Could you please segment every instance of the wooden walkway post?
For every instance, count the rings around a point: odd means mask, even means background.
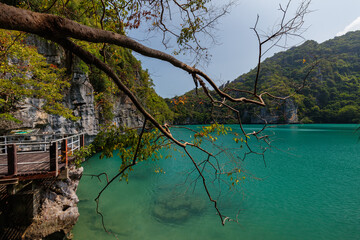
[[[68,141],[67,139],[63,139],[62,144],[61,142],[61,147],[62,161],[65,162],[67,168],[68,164]]]
[[[10,144],[12,145],[7,145],[8,167],[8,175],[16,175],[17,173],[17,149],[16,144]]]
[[[58,164],[58,155],[59,157],[58,150],[58,142],[53,142],[50,146],[50,171],[56,171],[56,175],[54,176],[58,176],[58,169],[59,171]]]
[[[80,147],[84,147],[85,145],[85,135],[83,134],[79,136],[80,138]]]

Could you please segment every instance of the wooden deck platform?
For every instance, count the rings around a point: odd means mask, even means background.
[[[47,175],[52,176],[50,175],[55,175],[54,171],[50,171],[50,156],[49,152],[41,152],[39,153],[33,152],[29,153],[17,153],[17,174],[14,176],[8,174],[8,165],[7,167],[8,160],[7,155],[0,155],[0,179],[10,179],[15,177],[20,180],[28,178],[28,179],[43,178]],[[65,162],[63,163],[59,163],[59,169],[64,168],[66,164]],[[39,177],[35,177],[36,174]],[[0,183],[1,185],[1,180]]]
[[[17,142],[16,141],[10,142],[8,141],[0,145],[3,146],[0,152],[0,185],[16,184],[20,181],[46,178],[54,176],[58,176],[61,170],[67,168],[68,162],[72,160],[71,153],[77,149],[84,146],[84,134],[80,134],[63,138],[49,141],[37,141],[21,139]]]
[[[44,172],[49,171],[50,167],[49,162],[50,164],[50,160],[49,153],[44,152],[40,153],[24,153],[18,154],[18,175],[25,174],[32,172]],[[7,159],[7,155],[0,155],[0,176],[2,176],[7,175],[8,171],[8,167],[3,165],[6,165],[8,160]]]

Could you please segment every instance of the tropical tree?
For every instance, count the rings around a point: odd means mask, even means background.
[[[61,102],[63,98],[62,92],[64,88],[68,87],[69,83],[66,78],[64,69],[59,69],[56,65],[47,63],[44,56],[38,53],[35,47],[26,44],[25,34],[21,33],[16,34],[7,30],[0,30],[0,37],[1,50],[0,61],[0,70],[1,74],[0,81],[0,120],[7,122],[12,121],[19,122],[11,113],[24,104],[27,98],[33,98],[42,99],[41,107],[48,112],[54,114],[59,114],[65,117],[75,120],[70,109],[65,108]]]
[[[119,173],[113,177],[96,198],[98,202],[102,193],[118,176],[126,178],[128,173],[137,164],[153,154],[160,156],[158,151],[161,147],[174,145],[181,149],[191,162],[197,175],[196,181],[200,181],[209,199],[213,204],[222,224],[232,219],[221,212],[217,199],[207,185],[212,181],[204,171],[211,171],[215,179],[222,180],[235,187],[242,175],[241,160],[250,154],[258,154],[262,156],[267,147],[255,151],[247,139],[252,138],[268,146],[268,136],[261,131],[247,133],[242,126],[240,112],[229,105],[228,102],[239,104],[251,104],[261,106],[266,106],[265,98],[284,100],[290,96],[278,97],[266,91],[259,91],[259,82],[262,58],[269,49],[280,44],[283,39],[289,36],[300,36],[304,21],[304,17],[308,12],[309,1],[305,0],[300,3],[293,16],[288,16],[290,2],[285,6],[280,6],[281,17],[280,22],[275,25],[272,32],[262,34],[257,27],[258,19],[253,28],[258,39],[259,47],[257,71],[251,90],[238,89],[234,91],[221,88],[204,72],[179,60],[175,56],[180,53],[189,51],[195,54],[197,61],[207,56],[206,47],[199,44],[203,34],[212,37],[211,28],[219,17],[226,14],[231,4],[227,4],[220,8],[208,0],[89,0],[81,1],[77,0],[53,1],[42,0],[30,1],[6,1],[14,6],[0,3],[0,28],[34,34],[59,45],[76,56],[89,66],[95,67],[108,76],[113,82],[132,102],[144,119],[141,131],[113,126],[105,129],[100,136],[108,142],[101,144],[104,155],[111,155],[115,147],[119,147],[122,160]],[[219,147],[206,148],[205,142],[216,144],[217,135],[229,134],[232,129],[216,123],[196,131],[192,140],[188,141],[174,137],[170,125],[159,122],[154,115],[146,109],[135,92],[125,84],[127,79],[111,67],[108,48],[114,46],[126,48],[148,57],[168,62],[174,67],[187,72],[194,82],[196,89],[201,89],[214,107],[224,107],[234,114],[241,131],[233,135],[234,142],[239,143],[239,148],[243,147],[243,157],[235,157],[231,164],[217,155],[225,149]],[[163,37],[162,41],[165,45],[172,40],[177,43],[172,55],[146,46],[124,35],[128,29],[135,29],[148,22],[150,29],[160,31]],[[197,149],[207,156],[203,159],[195,159],[189,151],[190,147]],[[303,84],[292,88],[290,95],[297,92]],[[123,138],[122,132],[126,132],[132,136],[131,140]]]

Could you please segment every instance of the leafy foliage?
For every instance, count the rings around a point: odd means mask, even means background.
[[[35,98],[43,100],[42,108],[47,112],[53,114],[58,114],[71,119],[76,120],[77,118],[73,116],[72,111],[64,107],[62,103],[63,95],[64,90],[70,86],[70,84],[65,76],[65,71],[52,64],[48,64],[43,56],[38,53],[36,48],[25,44],[25,35],[18,32],[0,30],[0,117],[6,120],[19,121],[11,114],[24,103],[25,98]]]
[[[203,126],[201,130],[201,131],[198,132],[194,134],[194,138],[193,142],[195,146],[200,146],[203,140],[206,139],[210,141],[210,142],[214,142],[217,140],[217,136],[224,135],[225,135],[230,131],[232,131],[233,130],[229,127],[225,127],[224,125],[215,123],[208,126]]]
[[[119,171],[121,171],[133,162],[136,150],[136,163],[151,159],[154,161],[164,158],[169,158],[170,154],[163,156],[164,151],[160,151],[171,147],[171,144],[161,135],[157,129],[151,130],[145,130],[141,137],[140,145],[138,148],[140,137],[139,133],[140,129],[136,128],[130,128],[123,126],[117,126],[114,124],[110,125],[104,125],[100,132],[96,137],[93,143],[76,153],[77,165],[80,166],[80,160],[90,156],[96,152],[101,152],[100,158],[112,158],[115,152],[121,160],[121,163]],[[128,178],[128,172],[124,172],[122,176],[127,182]],[[132,171],[132,166],[127,170]],[[157,169],[160,173],[162,170]]]

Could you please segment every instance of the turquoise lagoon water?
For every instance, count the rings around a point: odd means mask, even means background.
[[[238,192],[229,191],[224,187],[219,202],[225,214],[237,215],[238,223],[229,222],[223,227],[214,209],[207,199],[200,183],[194,185],[194,175],[188,175],[191,168],[189,159],[182,157],[182,153],[173,153],[172,159],[146,163],[136,166],[135,171],[129,178],[129,183],[115,182],[109,187],[101,198],[100,209],[104,215],[105,224],[114,234],[109,234],[103,231],[100,217],[96,214],[94,198],[106,181],[103,175],[100,180],[84,175],[78,189],[80,218],[73,231],[75,240],[95,239],[160,240],[192,239],[196,240],[235,239],[284,240],[293,239],[304,240],[309,239],[344,240],[360,239],[360,151],[359,132],[355,132],[357,125],[300,125],[278,126],[268,131],[272,136],[272,148],[265,153],[266,168],[262,158],[250,157],[243,162],[241,166],[254,176],[241,181]],[[117,173],[121,161],[117,158],[99,160],[97,155],[84,164],[85,174],[95,174],[106,171],[110,176]],[[176,130],[175,134],[182,137],[191,135],[187,130]],[[160,167],[164,170],[165,174],[154,173]],[[247,128],[256,130],[260,126],[247,126]],[[221,141],[232,143],[228,137]]]

